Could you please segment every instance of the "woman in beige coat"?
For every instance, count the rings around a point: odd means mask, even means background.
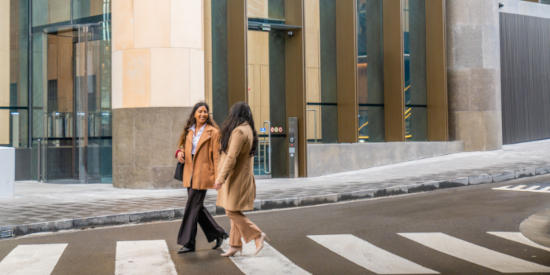
[[[221,256],[232,256],[237,252],[242,251],[242,246],[241,237],[246,243],[255,239],[256,251],[256,255],[263,248],[266,235],[252,222],[241,211],[252,210],[254,206],[254,201],[256,193],[255,181],[253,173],[253,157],[257,147],[258,140],[250,107],[245,102],[238,102],[232,106],[228,116],[224,122],[221,132],[221,143],[220,148],[221,154],[219,167],[215,187],[218,190],[217,205],[224,208],[231,222],[230,241],[230,249]]]

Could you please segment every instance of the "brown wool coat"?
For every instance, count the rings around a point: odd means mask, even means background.
[[[192,147],[193,131],[189,130],[185,140],[184,155],[185,159],[184,161],[183,184],[184,187],[190,187],[191,179],[193,184],[192,188],[202,190],[214,188],[215,174],[219,161],[219,129],[207,124],[198,142],[194,158],[192,158]]]
[[[216,205],[224,208],[230,211],[237,211],[252,210],[254,206],[254,201],[256,194],[256,189],[253,171],[253,158],[250,154],[253,142],[253,132],[248,123],[243,123],[234,129],[230,136],[227,152],[221,152],[220,163],[218,170],[217,182],[224,182],[218,193]]]

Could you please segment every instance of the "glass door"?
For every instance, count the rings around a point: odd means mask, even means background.
[[[111,123],[110,44],[109,37],[105,32],[104,24],[100,22],[95,24],[66,26],[62,29],[44,31],[45,41],[43,54],[45,93],[43,105],[43,136],[40,153],[41,167],[40,179],[47,182],[92,183],[111,182],[112,169],[111,160]]]
[[[248,43],[248,51],[247,55],[248,65],[248,102],[251,107],[255,121],[256,130],[258,133],[258,147],[254,162],[254,172],[256,176],[262,176],[269,177],[271,174],[271,135],[270,105],[270,74],[269,51],[269,32],[255,31],[248,31],[247,37]]]

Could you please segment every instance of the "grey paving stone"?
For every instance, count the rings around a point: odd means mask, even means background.
[[[549,174],[550,172],[550,166],[546,166],[544,167],[539,167],[535,169],[535,174],[538,175],[542,175]]]
[[[486,183],[491,183],[492,181],[492,177],[488,174],[480,174],[478,175],[469,176],[468,178],[469,182],[470,185],[474,185]]]
[[[503,172],[496,173],[491,175],[493,179],[493,182],[496,183],[511,180],[516,178],[516,174],[515,171],[501,171]]]
[[[168,210],[156,211],[137,213],[129,214],[129,222],[135,223],[140,222],[145,222],[157,220],[165,220],[174,219],[175,215],[175,213],[173,209],[172,210]]]
[[[524,167],[526,168],[521,168],[515,171],[515,177],[518,178],[528,177],[536,175],[536,171],[534,167]]]
[[[457,178],[448,180],[443,180],[439,182],[439,188],[448,188],[464,186],[468,185],[469,180],[468,177],[461,177]]]
[[[265,210],[283,208],[293,207],[298,206],[300,201],[298,198],[294,197],[295,198],[277,199],[273,199],[261,200],[260,202],[261,204],[260,209]]]
[[[315,205],[320,204],[337,202],[338,200],[338,195],[336,194],[330,194],[328,195],[322,195],[303,197],[299,197],[298,200],[298,206],[302,206]]]

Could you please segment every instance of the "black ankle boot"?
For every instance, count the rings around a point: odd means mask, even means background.
[[[217,237],[216,239],[216,243],[214,247],[211,248],[214,249],[214,250],[218,248],[222,245],[223,241],[223,240],[228,238],[228,234],[224,232],[222,235]]]
[[[192,252],[196,251],[195,250],[194,248],[188,248],[184,246],[182,246],[178,251],[177,253],[180,254]]]

